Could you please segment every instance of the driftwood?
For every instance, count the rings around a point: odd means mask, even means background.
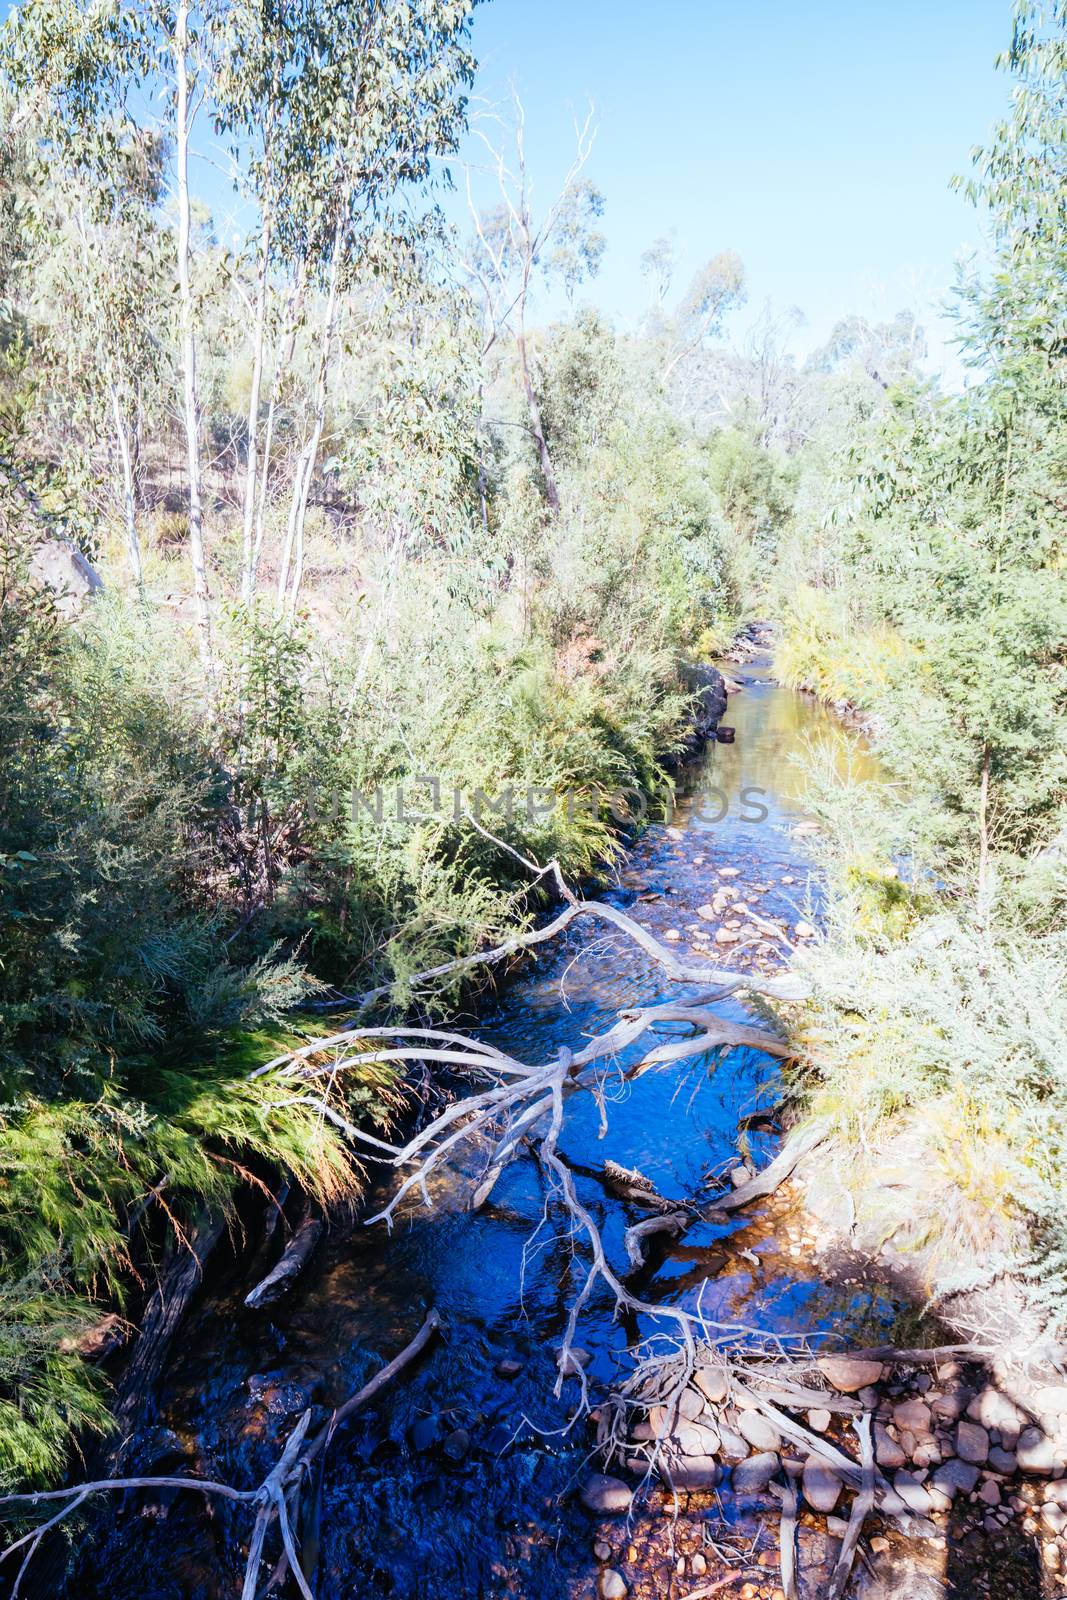
[[[142,1316],[140,1330],[129,1361],[118,1384],[113,1411],[119,1434],[118,1442],[108,1449],[104,1458],[109,1468],[121,1460],[128,1438],[147,1396],[153,1393],[161,1375],[175,1335],[202,1280],[204,1266],[224,1233],[224,1221],[219,1214],[204,1210],[201,1214],[188,1237],[171,1241],[171,1258],[164,1268]]]
[[[272,1270],[246,1295],[244,1303],[248,1308],[257,1309],[273,1304],[290,1289],[303,1270],[318,1244],[324,1225],[321,1219],[308,1215],[295,1231]]]
[[[781,1587],[786,1600],[797,1600],[796,1536],[798,1519],[798,1498],[795,1485],[787,1473],[783,1483],[773,1483],[769,1486],[772,1492],[781,1502],[782,1507],[779,1536]]]
[[[871,1416],[865,1412],[856,1422],[856,1429],[860,1444],[862,1475],[860,1490],[854,1498],[846,1530],[827,1593],[827,1600],[842,1600],[851,1574],[864,1522],[874,1508],[876,1475],[874,1451],[871,1434]]]
[[[103,1493],[154,1488],[185,1489],[209,1497],[218,1496],[256,1509],[241,1598],[251,1600],[256,1594],[259,1567],[266,1539],[274,1522],[278,1522],[285,1555],[305,1600],[315,1600],[300,1567],[299,1556],[290,1524],[287,1502],[343,1423],[373,1400],[427,1345],[440,1325],[438,1313],[431,1309],[417,1334],[401,1352],[334,1412],[328,1421],[309,1437],[311,1411],[305,1411],[291,1433],[276,1465],[258,1487],[244,1490],[220,1481],[177,1475],[109,1477],[54,1490],[31,1491],[0,1496],[0,1508],[10,1507],[15,1515],[43,1506],[59,1508],[45,1523],[16,1539],[0,1555],[0,1564],[22,1550],[23,1556],[9,1599],[17,1600],[22,1580],[45,1535],[90,1498]]]

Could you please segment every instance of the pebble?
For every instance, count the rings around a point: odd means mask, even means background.
[[[1005,1475],[1013,1475],[1017,1468],[1017,1459],[1015,1453],[994,1445],[990,1449],[988,1463],[993,1470]]]
[[[999,1485],[993,1477],[987,1477],[978,1490],[978,1498],[982,1503],[992,1507],[998,1507],[1001,1502],[1001,1494]]]
[[[827,1410],[820,1408],[807,1411],[807,1421],[810,1428],[817,1433],[824,1433],[831,1423],[831,1413]]]
[[[1041,1515],[1044,1526],[1055,1535],[1061,1534],[1067,1526],[1067,1513],[1059,1505],[1047,1503],[1042,1507]]]
[[[810,939],[815,937],[817,932],[816,928],[809,922],[802,920],[794,924],[794,930],[795,936],[799,939]]]
[[[664,931],[662,936],[665,941],[670,942],[679,942],[682,938],[682,934],[679,929],[671,928]]]
[[[625,1581],[621,1574],[615,1569],[606,1567],[601,1571],[599,1583],[599,1590],[602,1600],[624,1600],[628,1593],[628,1589]]]
[[[692,1556],[690,1565],[692,1574],[699,1577],[705,1575],[707,1571],[707,1561],[702,1552],[698,1551]]]
[[[890,1547],[890,1543],[889,1539],[881,1535],[877,1535],[870,1540],[870,1549],[877,1554],[887,1551]]]
[[[581,1492],[581,1500],[586,1509],[596,1514],[609,1515],[623,1513],[629,1511],[633,1497],[631,1489],[619,1479],[606,1475],[594,1474],[586,1483]]]
[[[607,1561],[611,1555],[611,1546],[602,1540],[597,1540],[594,1544],[593,1549],[594,1555],[597,1560],[602,1563]]]
[[[425,1417],[417,1420],[411,1430],[411,1444],[416,1451],[421,1452],[431,1448],[437,1440],[439,1429],[438,1419],[434,1417]]]
[[[739,931],[721,926],[716,932],[714,936],[716,943],[724,945],[738,942],[741,936]]]
[[[497,1361],[494,1371],[496,1376],[509,1379],[517,1377],[523,1370],[524,1364],[518,1360],[509,1358]]]
[[[842,1484],[840,1480],[828,1465],[820,1461],[814,1456],[809,1456],[804,1466],[802,1477],[802,1486],[804,1497],[812,1509],[826,1513],[833,1510],[841,1493]]]
[[[565,1376],[573,1376],[590,1364],[592,1357],[588,1351],[579,1347],[572,1347],[565,1354],[562,1350],[557,1353],[557,1365]]]

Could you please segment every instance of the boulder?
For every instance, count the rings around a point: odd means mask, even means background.
[[[588,1479],[581,1492],[581,1500],[586,1509],[597,1515],[614,1515],[628,1512],[633,1498],[631,1489],[619,1479],[607,1475],[595,1474]]]
[[[855,1393],[868,1385],[877,1384],[882,1376],[882,1365],[878,1363],[845,1356],[830,1356],[820,1358],[818,1364],[821,1371],[833,1388],[842,1393]]]

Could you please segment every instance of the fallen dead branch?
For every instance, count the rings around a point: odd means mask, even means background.
[[[307,1216],[296,1230],[272,1270],[246,1295],[244,1303],[249,1308],[256,1309],[273,1304],[287,1292],[300,1274],[314,1251],[323,1230],[323,1220],[313,1216]]]
[[[869,1413],[865,1413],[856,1420],[856,1430],[860,1445],[862,1476],[860,1489],[853,1501],[849,1519],[827,1593],[827,1600],[842,1600],[850,1577],[864,1523],[874,1507],[876,1475],[874,1451],[871,1434],[871,1418]]]

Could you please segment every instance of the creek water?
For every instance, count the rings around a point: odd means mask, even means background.
[[[169,1365],[156,1414],[135,1441],[127,1471],[196,1473],[250,1487],[263,1479],[298,1414],[310,1403],[323,1416],[411,1338],[431,1304],[443,1315],[444,1333],[423,1361],[332,1441],[322,1486],[315,1589],[320,1600],[359,1597],[594,1596],[599,1573],[589,1522],[572,1491],[594,1467],[588,1421],[570,1425],[578,1384],[568,1380],[561,1403],[552,1399],[556,1349],[586,1254],[561,1217],[545,1209],[545,1186],[536,1161],[526,1155],[510,1165],[480,1213],[466,1210],[471,1185],[460,1174],[434,1185],[434,1208],[408,1207],[391,1234],[356,1217],[334,1222],[295,1291],[268,1312],[247,1312],[242,1297],[266,1267],[236,1256],[214,1273]],[[818,921],[820,891],[805,844],[804,777],[796,762],[808,741],[829,743],[843,761],[856,754],[855,740],[825,709],[773,683],[765,666],[734,668],[744,685],[725,714],[737,741],[712,745],[686,776],[673,824],[650,826],[629,854],[608,896],[661,936],[675,930],[691,949],[706,931],[716,964],[774,966],[781,960],[773,940],[741,941],[720,945],[695,911],[726,886],[765,921]],[[771,1057],[747,1049],[646,1074],[630,1086],[608,1070],[602,1107],[590,1095],[571,1098],[561,1145],[613,1260],[623,1263],[622,1230],[640,1216],[603,1186],[604,1157],[640,1171],[670,1198],[705,1193],[739,1153],[739,1119],[777,1100],[777,1068]],[[806,1264],[802,1231],[783,1232],[780,1204],[772,1201],[732,1220],[692,1227],[641,1290],[650,1301],[700,1305],[707,1316],[757,1329],[835,1331],[862,1344],[880,1342],[899,1310],[889,1292],[855,1280],[827,1282]],[[526,965],[472,1029],[526,1062],[542,1062],[613,1024],[620,1009],[686,993],[623,935],[580,924]],[[121,1600],[209,1600],[238,1594],[248,1513],[180,1492],[116,1502],[85,1552],[72,1593]],[[606,1292],[587,1305],[578,1332],[594,1390],[625,1368],[633,1345],[653,1329],[618,1321]],[[626,1556],[631,1593],[661,1594],[663,1510],[636,1512]],[[743,1149],[758,1166],[773,1154],[773,1130],[746,1134]],[[751,1022],[752,1012],[730,1001],[726,1014]],[[705,1514],[731,1518],[728,1495]],[[501,1361],[522,1364],[515,1376],[500,1375]]]

